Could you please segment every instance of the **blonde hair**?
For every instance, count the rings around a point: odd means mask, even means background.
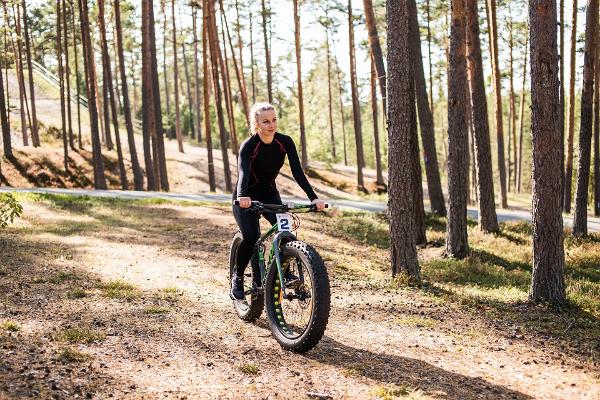
[[[262,111],[266,111],[271,110],[275,111],[275,107],[269,103],[263,102],[265,103],[256,103],[252,106],[250,111],[248,121],[249,119],[249,131],[251,135],[257,133],[257,117]]]

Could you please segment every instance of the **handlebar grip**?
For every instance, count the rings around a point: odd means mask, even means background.
[[[233,203],[233,205],[239,205],[239,200],[234,200]]]

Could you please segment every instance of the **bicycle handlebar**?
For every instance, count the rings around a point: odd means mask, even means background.
[[[317,210],[314,204],[300,204],[295,207],[291,207],[287,205],[277,204],[265,204],[261,202],[257,201],[251,201],[251,205],[249,209],[253,209],[255,211],[272,211],[274,212],[281,211],[285,212],[293,209],[306,208],[310,211],[317,211]],[[234,200],[232,205],[239,205],[239,200]],[[325,208],[329,208],[329,204],[325,203]]]

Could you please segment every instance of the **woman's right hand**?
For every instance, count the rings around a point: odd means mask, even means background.
[[[251,205],[251,198],[249,197],[238,197],[237,199],[241,208],[249,208]]]

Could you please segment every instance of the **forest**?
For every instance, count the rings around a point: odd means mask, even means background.
[[[263,0],[251,3],[234,0],[0,0],[0,119],[2,150],[0,161],[0,391],[0,397],[116,398],[266,398],[278,393],[287,398],[597,398],[600,394],[600,142],[600,8],[598,0]],[[327,314],[315,348],[302,355],[272,348],[277,338],[265,299],[266,319],[245,319],[227,303],[236,223],[231,214],[231,197],[243,164],[240,146],[252,133],[250,110],[255,103],[271,103],[277,111],[278,131],[292,137],[302,169],[319,197],[331,205],[327,212],[293,217],[295,235],[314,246],[327,276]],[[306,198],[290,162],[282,168],[276,183],[284,202]],[[313,301],[318,304],[318,273],[310,272]],[[281,257],[275,243],[269,257]],[[265,290],[268,279],[250,290]]]

